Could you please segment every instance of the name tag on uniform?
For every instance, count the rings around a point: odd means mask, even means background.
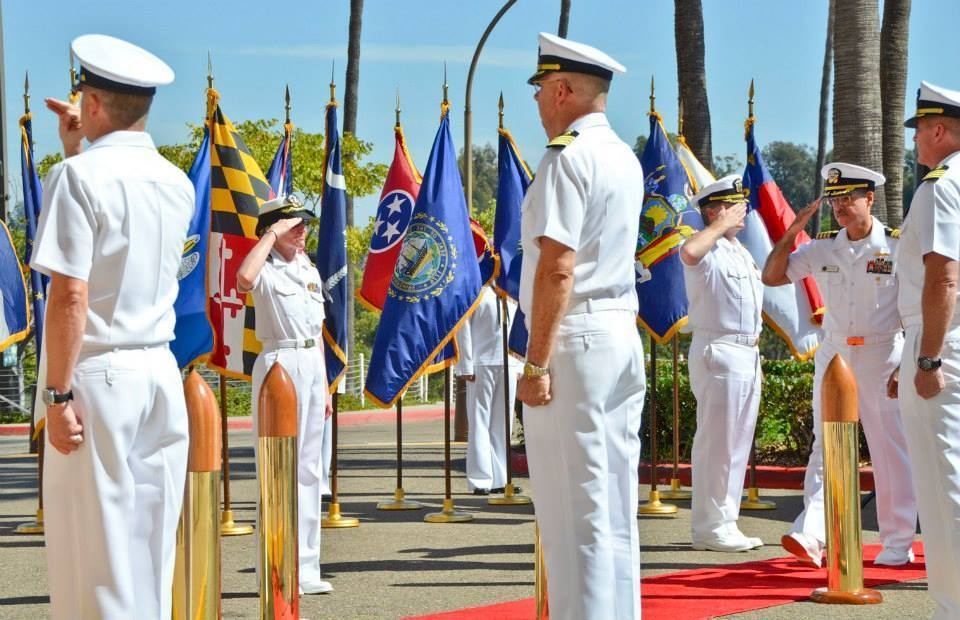
[[[893,273],[893,263],[892,259],[885,257],[877,257],[867,262],[866,273],[875,274],[883,274],[888,275]]]
[[[822,272],[831,273],[838,273],[839,271],[839,266],[835,265],[824,265],[820,268]]]
[[[312,282],[309,282],[307,286],[308,291],[312,292],[316,292],[318,287],[316,283]]]

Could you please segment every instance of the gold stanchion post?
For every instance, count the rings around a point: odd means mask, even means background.
[[[393,500],[380,502],[376,505],[379,510],[418,510],[424,507],[418,502],[406,499],[402,481],[402,396],[396,401],[396,443],[397,465],[396,485]]]
[[[14,529],[15,533],[27,535],[44,535],[43,500],[43,468],[45,445],[44,429],[41,429],[38,433],[37,457],[38,469],[38,505],[35,520],[21,524]]]
[[[749,463],[749,484],[747,489],[748,495],[747,499],[741,501],[740,507],[744,510],[771,510],[776,508],[776,503],[766,500],[760,499],[759,490],[756,480],[756,460],[755,437],[751,449]]]
[[[535,584],[536,620],[546,620],[549,616],[547,577],[546,568],[541,541],[538,523],[535,520]]]
[[[650,340],[650,387],[649,406],[651,459],[650,466],[650,490],[647,502],[639,506],[637,515],[648,516],[675,516],[678,510],[676,505],[661,502],[657,486],[658,462],[657,453],[656,380],[657,352],[655,339],[651,335]]]
[[[321,521],[322,528],[343,528],[358,527],[360,523],[356,517],[342,517],[338,496],[338,398],[338,394],[334,392],[333,397],[331,422],[332,426],[332,448],[330,477],[331,481],[331,500],[328,510],[328,516]]]
[[[260,616],[262,620],[299,619],[299,579],[297,479],[298,456],[297,451],[297,395],[291,378],[279,363],[275,363],[267,373],[258,396],[258,425],[259,491],[260,495],[259,510],[260,535],[259,542],[260,570],[259,574]]]
[[[218,620],[221,616],[221,560],[219,527],[221,447],[219,414],[215,396],[208,383],[192,368],[184,383],[184,389],[190,433],[186,483],[183,508],[177,534],[172,613],[174,620]]]
[[[683,489],[679,477],[679,462],[680,442],[679,417],[680,413],[679,396],[679,335],[675,334],[672,340],[673,397],[673,470],[669,489],[660,493],[661,498],[677,500],[688,500],[692,498],[692,492]]]
[[[821,391],[821,402],[824,457],[824,488],[826,515],[827,561],[827,587],[815,589],[810,598],[817,603],[843,604],[874,604],[882,602],[882,594],[875,590],[864,588],[863,575],[859,479],[858,459],[859,451],[858,396],[856,382],[852,372],[843,357],[838,354],[833,357],[824,373]]]
[[[240,525],[235,522],[231,505],[228,424],[227,380],[222,374],[218,378],[220,398],[221,430],[222,460],[223,506],[221,516],[220,533],[224,536],[249,535],[253,533],[253,527],[249,525]]]
[[[444,421],[445,438],[444,436],[445,495],[442,511],[426,514],[424,520],[429,523],[447,523],[468,522],[473,520],[473,516],[468,513],[455,510],[451,488],[451,464],[450,445],[451,441],[450,432],[451,403],[450,393],[451,373],[448,366],[444,371],[444,406],[445,410]]]

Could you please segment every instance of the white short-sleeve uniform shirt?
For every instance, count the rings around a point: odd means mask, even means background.
[[[635,287],[634,256],[644,192],[642,168],[634,153],[615,133],[603,113],[591,113],[575,121],[569,129],[579,134],[564,148],[550,148],[544,156],[525,197],[522,208],[521,240],[524,254],[520,287],[520,304],[530,328],[534,278],[540,254],[539,238],[545,236],[576,251],[573,285],[568,304],[568,310],[581,307],[585,302],[603,300],[603,309],[619,309],[638,312]]]
[[[739,334],[758,337],[762,326],[762,304],[763,288],[758,267],[749,252],[738,242],[721,237],[712,250],[705,255],[697,265],[691,266],[684,263],[684,282],[689,304],[688,311],[689,321],[694,330],[719,334]]]
[[[894,258],[898,242],[877,218],[873,218],[871,232],[866,238],[852,243],[848,238],[846,229],[841,229],[834,238],[817,239],[798,247],[789,257],[787,276],[792,283],[811,275],[824,295],[826,308],[823,324],[825,333],[847,336],[860,336],[889,334],[901,331],[900,318],[897,308],[897,295],[896,266]]]
[[[256,336],[268,348],[277,341],[294,339],[298,340],[315,339],[319,345],[324,319],[324,300],[320,275],[317,269],[304,252],[298,253],[294,259],[288,262],[273,249],[254,283],[253,292],[256,310]]]
[[[932,252],[953,260],[960,260],[960,152],[956,152],[944,159],[940,165],[947,167],[940,179],[923,182],[916,191],[909,211],[903,223],[898,248],[899,290],[898,306],[904,325],[921,324],[921,299],[924,276],[923,256]],[[957,334],[956,328],[960,328],[960,314],[955,311],[950,323],[950,332],[952,336]]]
[[[44,200],[30,266],[46,274],[56,273],[88,282],[88,309],[82,351],[121,347],[161,345],[173,340],[175,320],[173,305],[178,292],[177,274],[190,221],[195,209],[194,187],[184,173],[159,155],[150,136],[146,132],[116,131],[97,139],[83,152],[53,166],[44,183]]]

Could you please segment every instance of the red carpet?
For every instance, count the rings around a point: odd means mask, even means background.
[[[642,579],[642,613],[645,620],[691,620],[716,617],[806,600],[814,589],[826,585],[826,570],[801,567],[792,557],[728,565],[665,574]],[[535,603],[532,597],[522,600],[464,609],[417,617],[408,620],[456,619],[461,620],[529,620],[535,616]],[[864,548],[864,574],[866,587],[920,579],[926,577],[922,544],[918,542],[913,546],[917,561],[904,567],[874,567],[871,562],[880,549],[880,545],[869,545]]]

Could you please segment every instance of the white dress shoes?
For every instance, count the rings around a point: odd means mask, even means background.
[[[822,566],[822,562],[824,546],[812,536],[801,532],[794,532],[781,537],[781,546],[788,552],[792,554],[800,563],[819,568]]]
[[[915,557],[912,549],[903,550],[884,547],[874,560],[874,565],[899,566],[914,562]]]
[[[300,584],[300,595],[309,594],[325,594],[333,591],[333,586],[327,581],[318,579],[309,581]]]
[[[753,537],[747,537],[738,531],[699,540],[695,540],[692,545],[693,549],[698,550],[706,550],[720,552],[743,552],[759,548],[763,546],[761,539]]]

